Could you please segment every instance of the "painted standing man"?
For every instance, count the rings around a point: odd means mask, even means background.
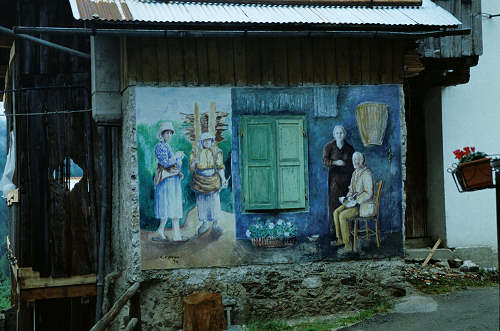
[[[218,147],[214,146],[214,136],[210,133],[206,132],[201,134],[197,145],[190,154],[190,170],[192,173],[192,179],[191,186],[195,193],[196,197],[196,203],[199,221],[202,223],[198,229],[198,236],[206,232],[211,228],[215,231],[219,233],[223,232],[222,228],[217,224],[220,217],[221,212],[219,192],[223,188],[227,187],[228,181],[225,177],[225,172],[222,152]]]
[[[365,164],[365,159],[362,153],[356,151],[352,157],[355,170],[352,175],[348,192],[341,206],[334,211],[334,219],[337,238],[336,246],[345,245],[345,251],[349,251],[352,249],[350,241],[350,230],[347,220],[354,217],[361,216],[373,216],[375,211],[374,190],[374,184],[372,172]]]
[[[181,150],[174,154],[171,147],[168,143],[175,132],[172,123],[166,122],[161,125],[158,131],[158,137],[159,141],[155,148],[155,155],[158,162],[154,180],[155,184],[154,204],[155,216],[160,219],[160,224],[156,232],[160,236],[152,240],[166,240],[164,232],[165,226],[168,218],[172,218],[173,238],[174,241],[181,241],[179,221],[183,216],[181,179],[183,178],[181,171],[182,161],[185,155]]]
[[[324,166],[329,167],[328,178],[328,210],[330,234],[334,237],[334,222],[333,213],[336,208],[340,206],[339,198],[346,195],[353,170],[352,158],[354,151],[353,147],[345,141],[346,131],[342,125],[336,125],[333,130],[333,140],[326,144],[324,148],[322,161]]]

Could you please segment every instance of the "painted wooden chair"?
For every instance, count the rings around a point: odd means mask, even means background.
[[[380,248],[380,239],[379,216],[379,209],[381,193],[383,182],[381,179],[376,185],[377,189],[376,194],[376,198],[375,213],[373,216],[363,217],[359,217],[361,216],[351,218],[347,220],[353,224],[351,233],[353,236],[353,250],[357,253],[357,248],[359,228],[359,223],[364,221],[365,229],[365,235],[361,238],[368,239],[373,236],[376,236],[377,247]],[[370,221],[374,221],[375,225],[375,230],[370,229],[369,224]]]

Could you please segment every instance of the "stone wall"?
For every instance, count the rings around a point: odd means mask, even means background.
[[[405,290],[404,277],[402,269],[403,262],[399,259],[375,261],[323,262],[297,264],[259,265],[226,268],[194,269],[183,269],[168,271],[143,271],[143,281],[141,289],[141,302],[143,330],[176,330],[182,328],[183,316],[183,298],[193,292],[202,291],[217,292],[223,294],[223,301],[234,304],[231,324],[245,324],[254,319],[279,319],[331,314],[370,307],[381,298],[404,294]]]
[[[135,282],[140,281],[141,273],[141,256],[138,197],[137,163],[135,117],[135,96],[133,87],[129,87],[122,93],[122,123],[121,128],[113,128],[111,136],[112,142],[112,153],[113,175],[112,193],[111,268],[106,272],[116,274],[114,278],[106,277],[105,288],[104,313],[117,300],[119,296]],[[126,325],[128,314],[128,306],[124,306],[116,320],[112,328],[119,331]]]

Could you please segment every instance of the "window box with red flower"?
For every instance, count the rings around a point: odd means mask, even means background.
[[[447,170],[451,173],[459,191],[460,192],[473,191],[488,188],[494,188],[493,181],[491,164],[490,163],[491,159],[484,153],[476,151],[475,147],[466,146],[462,149],[458,149],[454,151],[455,158],[459,160],[458,164],[454,164],[453,168]]]

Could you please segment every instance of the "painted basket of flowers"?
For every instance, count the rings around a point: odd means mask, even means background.
[[[266,221],[261,220],[260,218],[256,218],[253,224],[251,224],[246,232],[246,236],[250,239],[254,247],[265,248],[281,248],[295,245],[296,241],[296,226],[289,220],[279,219],[275,221],[271,218]]]
[[[463,192],[479,190],[489,188],[494,188],[491,164],[491,159],[484,153],[476,151],[475,147],[471,147],[467,146],[462,149],[458,149],[453,152],[455,154],[455,158],[459,160],[458,164],[455,164],[449,171],[452,175],[459,192]]]

